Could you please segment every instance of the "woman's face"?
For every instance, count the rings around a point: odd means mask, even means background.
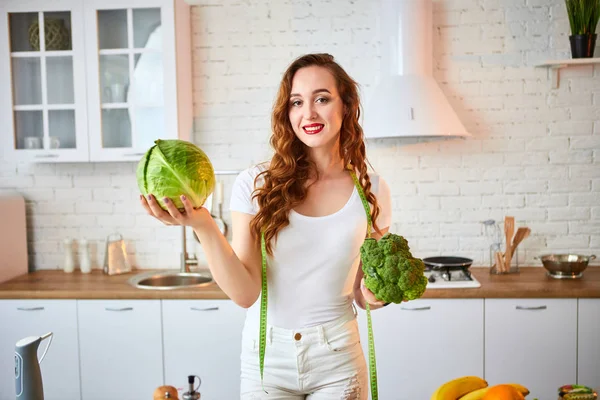
[[[343,118],[344,106],[337,90],[335,78],[326,68],[314,66],[299,69],[295,74],[292,81],[292,88],[289,103],[289,117],[291,125],[296,135],[307,147],[314,148],[332,146],[338,139]]]

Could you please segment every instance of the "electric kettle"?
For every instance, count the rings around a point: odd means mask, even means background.
[[[53,332],[49,332],[41,336],[32,336],[24,338],[18,341],[15,346],[15,372],[16,400],[44,400],[42,378],[40,364],[44,358],[52,341]],[[39,361],[37,355],[38,348],[40,343],[47,338],[51,338],[50,339]]]

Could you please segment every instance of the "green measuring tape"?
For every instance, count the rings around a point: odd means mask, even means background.
[[[369,367],[370,376],[371,400],[378,400],[377,374],[376,367],[376,360],[373,333],[369,303],[365,301],[365,305],[367,318],[368,334]],[[363,190],[354,171],[350,171],[351,175],[360,197],[367,216],[368,225],[367,230],[367,238],[371,238],[373,226],[370,210],[370,207]]]
[[[267,256],[264,232],[261,232],[262,277],[261,307],[260,314],[259,351],[259,361],[261,380],[265,393],[269,393],[264,389],[264,363],[266,344],[266,331],[268,296],[267,285]],[[378,400],[376,361],[370,309],[368,302],[365,302],[366,308],[368,332],[369,368],[370,374],[371,400]],[[367,216],[368,223],[367,236],[370,239],[372,232],[372,220],[370,211],[370,207],[363,190],[354,171],[349,170],[360,197]]]
[[[266,331],[268,295],[267,286],[267,258],[266,245],[264,235],[264,231],[261,231],[261,244],[262,266],[262,286],[261,299],[260,322],[259,345],[259,359],[261,379],[261,383],[264,391],[268,394],[264,388],[264,363],[266,343]]]

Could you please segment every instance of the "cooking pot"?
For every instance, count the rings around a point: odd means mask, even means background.
[[[548,272],[548,275],[554,278],[561,279],[565,278],[570,279],[580,278],[583,274],[583,271],[587,268],[589,261],[596,259],[595,255],[588,256],[573,254],[548,254],[540,256],[539,258]],[[538,257],[533,257],[537,259]]]

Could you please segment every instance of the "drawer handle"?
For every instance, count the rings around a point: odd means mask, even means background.
[[[545,305],[530,307],[521,306],[517,305],[516,308],[516,310],[542,310],[547,309],[547,306]]]
[[[142,153],[130,153],[124,154],[124,156],[129,157],[138,156],[142,156],[146,153],[140,152]]]
[[[401,307],[401,310],[412,311],[419,311],[430,310],[431,308],[431,306],[425,306],[421,307],[417,307],[411,308]]]
[[[219,307],[215,306],[216,307],[200,308],[195,307],[191,307],[189,308],[193,311],[215,311],[219,310]]]
[[[107,307],[104,309],[107,311],[115,311],[119,312],[124,311],[132,311],[133,307],[114,308]]]
[[[44,310],[44,307],[17,307],[17,310],[26,311],[37,311]]]

